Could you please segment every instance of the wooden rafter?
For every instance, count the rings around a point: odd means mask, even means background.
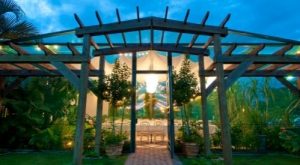
[[[77,28],[76,31],[76,35],[80,37],[84,35],[85,34],[89,34],[93,36],[96,35],[110,34],[126,32],[141,30],[153,29],[158,30],[166,30],[176,32],[188,33],[193,34],[201,34],[208,35],[219,34],[223,36],[227,36],[227,30],[228,29],[215,26],[202,26],[198,24],[192,23],[186,23],[188,24],[182,26],[182,21],[173,20],[169,19],[166,22],[163,18],[153,17],[148,17],[144,18],[141,18],[139,23],[136,19],[133,20],[123,21],[122,24],[116,23],[103,24],[101,27],[97,26],[87,26],[83,28]]]
[[[190,10],[188,9],[185,16],[183,23],[185,25],[187,22],[189,16]],[[176,47],[179,45],[181,37],[182,37],[182,35],[181,31],[178,35],[175,46]]]
[[[94,56],[105,55],[110,55],[114,54],[130,52],[135,51],[144,51],[152,49],[154,50],[163,51],[171,51],[179,53],[194,54],[196,55],[201,54],[208,55],[208,50],[200,48],[190,48],[181,46],[175,47],[174,44],[163,44],[165,45],[157,44],[153,44],[152,48],[149,44],[142,44],[141,46],[138,44],[128,44],[126,48],[124,47],[116,47],[113,49],[106,48],[94,51]]]

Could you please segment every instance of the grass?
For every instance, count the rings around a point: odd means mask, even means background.
[[[300,157],[286,155],[274,154],[268,154],[270,155],[254,156],[234,156],[234,162],[232,162],[236,165],[283,165],[299,165],[300,159]],[[186,158],[182,157],[180,158],[183,164],[184,165],[223,165],[221,161],[214,161],[206,159],[202,157],[198,158]]]
[[[71,165],[72,163],[72,153],[68,152],[61,152],[57,153],[51,152],[44,153],[46,152],[38,152],[34,153],[12,153],[0,156],[0,165],[31,165],[35,164],[48,165]],[[84,159],[83,164],[86,165],[122,165],[126,162],[127,156],[120,156],[122,157],[117,157],[113,159],[110,159],[106,157],[104,157],[101,159]]]

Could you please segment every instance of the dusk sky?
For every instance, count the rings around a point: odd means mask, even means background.
[[[72,14],[77,13],[83,21],[85,25],[93,25],[98,24],[95,15],[95,11],[98,10],[102,18],[105,23],[117,21],[115,9],[119,8],[122,20],[126,20],[136,18],[136,6],[140,7],[141,17],[154,16],[163,17],[166,6],[169,6],[169,18],[179,20],[183,20],[187,9],[191,10],[188,22],[200,23],[207,10],[211,12],[207,24],[214,25],[219,25],[225,16],[230,13],[232,17],[226,26],[229,28],[265,34],[300,40],[300,22],[299,18],[300,14],[300,0],[158,0],[154,1],[146,0],[15,0],[25,12],[29,20],[39,29],[40,33],[45,33],[71,29],[78,26]]]

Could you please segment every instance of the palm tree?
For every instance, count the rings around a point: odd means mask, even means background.
[[[7,39],[14,39],[22,37],[30,36],[38,33],[36,29],[32,24],[25,20],[25,14],[24,12],[18,4],[13,0],[0,0],[0,40]],[[4,93],[2,91],[4,90],[5,78],[0,76],[0,93]],[[3,96],[0,95],[0,104],[1,106],[1,101]]]
[[[1,0],[0,3],[0,39],[14,39],[22,37],[30,36],[38,33],[36,29],[32,24],[25,20],[25,14],[24,12],[18,4],[13,0]]]

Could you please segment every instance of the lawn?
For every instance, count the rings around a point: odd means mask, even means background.
[[[49,152],[48,153],[42,152],[38,152],[34,153],[14,153],[0,156],[0,165],[31,165],[35,164],[48,165],[68,165],[72,164],[72,153],[67,152],[61,152],[57,153]],[[105,157],[101,159],[94,160],[90,159],[84,159],[83,164],[86,165],[118,165],[122,165],[126,162],[127,156],[122,156],[114,159],[110,159],[106,157]]]
[[[234,164],[237,165],[299,165],[300,159],[300,157],[286,155],[274,154],[268,154],[270,155],[254,156],[234,156]],[[181,161],[182,161],[183,165],[221,165],[223,164],[219,161],[220,162],[213,161],[203,158],[194,158],[192,159],[188,158],[180,157]]]

